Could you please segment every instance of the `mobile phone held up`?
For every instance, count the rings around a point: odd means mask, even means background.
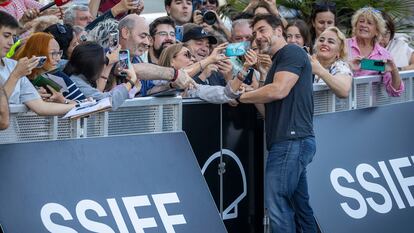
[[[119,64],[122,69],[129,69],[130,61],[130,57],[129,50],[120,50],[119,53]]]
[[[36,67],[37,68],[39,68],[43,67],[47,59],[47,57],[45,56],[40,56],[36,57],[38,58],[38,63]]]
[[[183,29],[184,31],[183,26],[181,26],[177,25],[175,28],[175,30],[176,40],[182,42],[183,40],[183,33],[184,35],[183,31]]]
[[[118,30],[114,30],[109,33],[109,43],[108,47],[110,51],[114,51],[118,46],[119,42],[119,32]]]
[[[241,56],[245,55],[250,47],[250,42],[246,41],[244,42],[234,43],[228,44],[225,51],[225,55],[228,57]]]
[[[369,70],[383,72],[385,71],[385,65],[386,65],[384,61],[380,60],[364,59],[362,59],[360,65],[361,63],[361,70]]]

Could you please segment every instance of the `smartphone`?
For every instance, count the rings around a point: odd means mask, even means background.
[[[62,88],[59,84],[52,80],[48,78],[43,75],[39,75],[32,81],[33,85],[37,87],[44,87],[48,92],[49,90],[47,86],[49,86],[53,88],[53,89],[59,92]]]
[[[184,35],[183,30],[184,32],[183,26],[179,26],[178,24],[175,28],[175,30],[176,40],[182,42],[183,38],[183,33]]]
[[[108,48],[109,46],[110,51],[112,51],[116,49],[119,43],[119,32],[118,30],[114,30],[109,33],[109,43]]]
[[[119,64],[122,69],[129,69],[130,59],[130,57],[129,50],[120,50],[119,53]]]
[[[225,51],[225,55],[228,57],[241,56],[245,55],[248,50],[250,49],[250,43],[249,41],[245,41],[245,42],[234,43],[228,44]]]
[[[38,63],[36,67],[36,68],[40,68],[43,67],[47,59],[47,57],[45,56],[39,56],[37,57],[39,62]]]
[[[247,76],[246,76],[244,81],[242,82],[248,85],[251,85],[252,83],[253,76],[254,74],[254,70],[253,68],[249,68]]]
[[[371,70],[375,71],[384,72],[385,70],[385,62],[381,60],[363,59],[361,61],[361,69],[364,70]]]

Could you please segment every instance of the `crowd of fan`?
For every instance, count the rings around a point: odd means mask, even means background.
[[[111,0],[91,1],[89,5],[72,5],[66,8],[56,7],[40,12],[42,5],[34,0],[0,0],[0,128],[7,128],[9,115],[8,104],[24,104],[38,115],[63,115],[80,102],[111,97],[113,110],[119,107],[126,99],[142,97],[172,89],[183,90],[183,97],[196,97],[215,103],[238,104],[237,99],[241,94],[261,87],[272,64],[273,54],[269,54],[269,44],[275,38],[263,36],[265,28],[252,29],[251,22],[257,15],[270,14],[280,17],[284,25],[284,33],[288,42],[302,47],[307,50],[314,75],[314,83],[325,83],[340,98],[348,98],[354,77],[381,74],[377,71],[361,70],[361,59],[366,58],[385,61],[386,65],[382,73],[384,86],[390,96],[398,96],[405,90],[398,71],[414,69],[413,49],[407,44],[406,36],[395,33],[395,26],[390,16],[371,7],[360,8],[352,18],[352,35],[348,39],[336,26],[335,4],[330,2],[314,3],[311,17],[307,23],[285,8],[277,6],[274,0],[252,0],[245,10],[233,18],[221,17],[217,14],[219,5],[218,0],[165,0],[165,8],[167,15],[150,22],[140,15],[144,9],[144,0]],[[37,76],[48,71],[63,79],[68,89],[60,93],[49,86],[36,87],[32,84]],[[244,56],[237,59],[225,55],[224,51],[229,43],[250,41],[251,47]],[[120,67],[118,54],[122,50],[129,50],[130,64],[128,69]],[[42,66],[38,65],[41,56],[48,58]],[[253,77],[251,83],[244,82],[249,75]],[[181,29],[183,34],[176,35]]]

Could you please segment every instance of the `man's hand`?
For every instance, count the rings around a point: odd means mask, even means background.
[[[255,51],[251,49],[250,48],[244,56],[245,60],[244,67],[252,67],[256,65],[258,61],[257,55]]]
[[[42,12],[40,12],[40,16],[50,15],[54,15],[58,17],[59,19],[63,19],[64,17],[64,10],[60,7],[56,7],[58,8],[54,8],[48,9]]]
[[[203,17],[200,10],[195,10],[193,14],[193,21],[195,24],[202,25],[203,23]]]
[[[111,11],[114,17],[115,16],[116,16],[124,13],[130,10],[132,11],[137,10],[140,4],[136,4],[136,0],[122,0],[118,3],[113,7],[112,7]],[[142,1],[144,0],[140,0]]]
[[[272,61],[269,55],[265,54],[257,54],[257,60],[258,58],[257,66],[257,70],[263,75],[267,74],[272,64]]]
[[[20,20],[21,24],[22,22],[23,24],[28,22],[36,18],[40,15],[40,11],[38,9],[34,8],[26,10]]]
[[[178,88],[185,89],[189,88],[190,89],[194,88],[196,84],[194,80],[182,69],[180,70],[178,70],[178,74],[177,79],[171,84],[175,87]]]
[[[210,63],[216,63],[225,59],[227,59],[223,52],[226,47],[227,47],[228,43],[227,42],[219,45],[215,48],[213,50],[209,56],[208,59],[210,59]]]
[[[33,57],[29,59],[26,57],[20,59],[17,64],[15,68],[10,75],[11,76],[18,79],[24,76],[31,74],[32,70],[38,65],[38,61],[39,62],[37,57],[33,56]]]

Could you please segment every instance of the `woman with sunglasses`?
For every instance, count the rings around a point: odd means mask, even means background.
[[[348,59],[355,77],[371,75],[377,75],[381,74],[383,77],[382,81],[389,96],[400,96],[404,89],[404,84],[401,80],[398,69],[393,60],[389,52],[379,44],[381,37],[386,31],[385,22],[381,14],[381,12],[371,7],[365,7],[358,10],[352,17],[352,33],[353,37],[347,40],[348,54],[349,58]],[[384,63],[384,72],[382,72],[371,70],[367,67],[361,67],[361,63],[362,59],[376,60],[380,60]]]
[[[186,91],[186,97],[195,98],[199,98],[212,103],[226,103],[231,101],[237,98],[241,94],[238,90],[242,85],[242,81],[238,79],[233,80],[229,81],[226,87],[221,86],[217,86],[201,85],[197,84],[194,88]],[[189,49],[182,44],[175,44],[163,50],[160,56],[159,63],[157,63],[161,66],[168,67],[172,67],[176,69],[184,69],[190,73],[194,73],[194,68],[197,67],[202,66],[202,63],[195,63],[195,58],[191,53]]]
[[[323,2],[317,2],[313,4],[312,11],[310,18],[310,22],[311,27],[310,29],[311,33],[312,47],[313,47],[315,41],[320,35],[323,31],[329,27],[337,25],[336,24],[336,4],[333,2],[325,1]]]
[[[25,44],[20,48],[14,58],[18,60],[24,57],[30,57],[34,56],[38,57],[43,56],[47,58],[45,62],[42,66],[33,69],[31,74],[26,76],[33,82],[40,74],[48,72],[54,75],[62,78],[68,88],[68,89],[61,94],[52,88],[46,87],[40,87],[39,91],[42,97],[50,101],[62,103],[69,103],[70,100],[77,101],[81,101],[85,99],[84,95],[69,77],[61,71],[55,71],[61,59],[63,52],[60,48],[58,43],[51,34],[40,32],[31,35]]]

